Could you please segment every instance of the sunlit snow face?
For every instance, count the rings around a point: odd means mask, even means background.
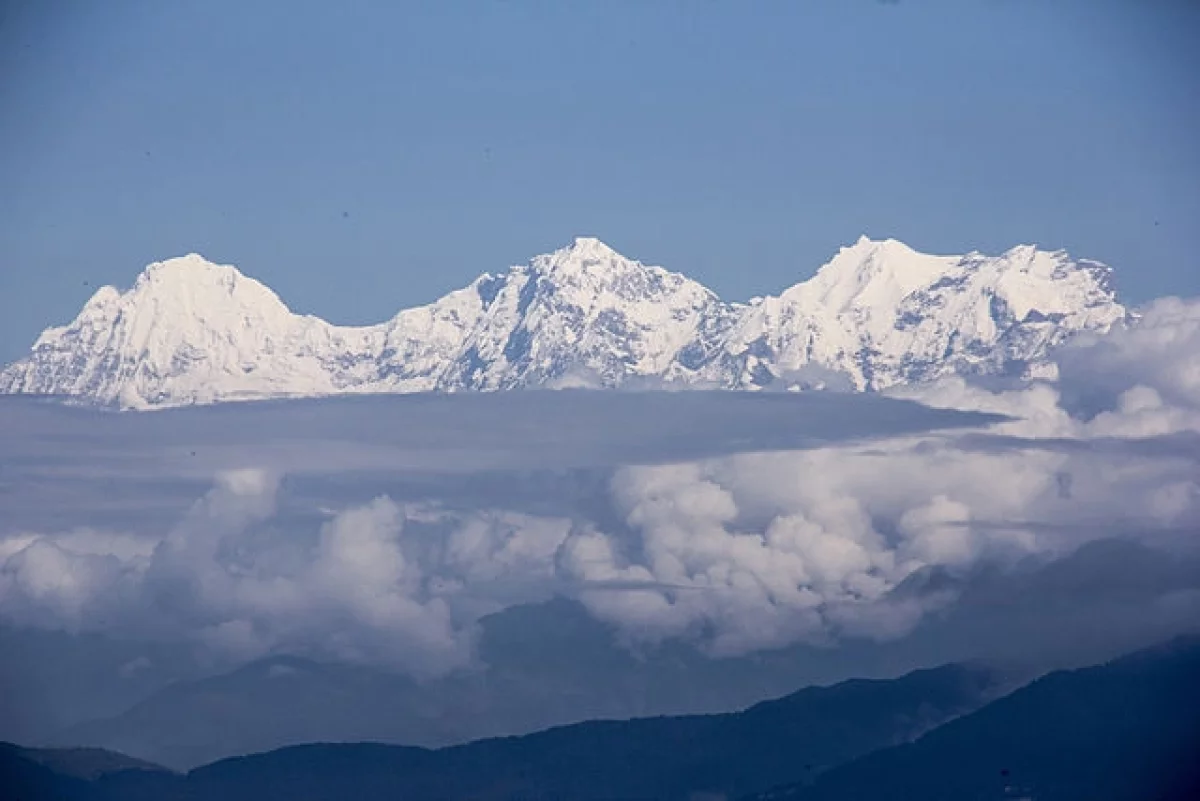
[[[1170,554],[1196,554],[1200,515],[1200,396],[1194,388],[1198,304],[1166,301],[1146,309],[1142,326],[1073,346],[1059,355],[1059,381],[992,392],[955,380],[902,392],[943,411],[862,395],[618,394],[539,393],[253,405],[146,415],[102,415],[39,404],[10,405],[5,428],[7,520],[0,541],[0,612],[8,623],[187,639],[235,660],[273,652],[317,653],[434,675],[471,662],[476,621],[489,612],[558,595],[575,597],[631,646],[683,640],[719,657],[796,644],[904,637],[931,614],[947,615],[978,576],[1052,562],[1097,539],[1126,538]],[[1154,597],[1148,616],[1193,619],[1200,587],[1173,585]],[[1070,600],[1081,608],[1103,602],[1101,586]],[[950,409],[980,410],[1005,417],[964,416]]]

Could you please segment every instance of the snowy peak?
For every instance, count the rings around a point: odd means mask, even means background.
[[[542,280],[562,281],[578,286],[601,287],[621,277],[639,273],[656,268],[647,268],[638,262],[626,258],[596,238],[577,238],[571,245],[531,259],[528,265],[513,269],[521,273],[531,273]]]
[[[834,258],[820,268],[814,278],[793,287],[783,294],[799,298],[811,298],[829,308],[844,309],[856,304],[875,307],[892,305],[920,287],[926,286],[951,269],[955,259],[921,254],[895,239],[874,241],[863,236],[853,246],[841,248]]]
[[[1018,318],[1036,310],[1043,313],[1067,312],[1082,303],[1108,304],[1115,300],[1111,288],[1111,268],[1094,262],[1075,261],[1064,251],[1045,251],[1033,245],[1019,245],[994,258],[975,252],[962,256],[925,255],[896,240],[874,241],[862,236],[855,245],[841,248],[837,256],[819,269],[814,277],[785,291],[782,296],[799,302],[818,303],[825,311],[863,309],[879,312],[889,310],[921,296],[954,294],[968,287],[983,294],[995,295],[1014,305]]]
[[[149,265],[125,293],[108,286],[99,290],[70,325],[47,330],[35,343],[31,356],[0,373],[0,391],[77,396],[101,403],[136,408],[231,399],[300,394],[332,390],[318,360],[305,353],[304,343],[312,341],[322,348],[332,327],[316,319],[294,316],[273,291],[230,266],[211,263],[198,255],[192,254]]]
[[[124,293],[112,286],[101,287],[86,304],[72,326],[47,332],[64,331],[90,321],[106,320],[118,316],[164,328],[161,333],[184,331],[198,321],[216,324],[230,320],[233,316],[250,314],[260,318],[278,318],[291,314],[274,292],[260,282],[245,276],[233,266],[213,264],[196,253],[149,264],[138,277],[131,288]]]
[[[132,291],[184,294],[199,291],[218,289],[230,293],[234,291],[240,281],[249,280],[233,266],[215,264],[195,252],[148,265],[135,280]]]
[[[529,262],[528,267],[515,268],[519,270],[526,269],[546,275],[562,275],[585,274],[603,275],[607,272],[622,272],[639,269],[643,266],[625,257],[598,239],[589,237],[577,237],[571,244],[547,254],[536,256]]]
[[[949,373],[1022,373],[1034,368],[1051,349],[1079,330],[1105,330],[1126,316],[1112,291],[1108,267],[1090,262],[1075,262],[1063,251],[1047,252],[1032,246],[1018,246],[995,258],[972,252],[962,257],[922,254],[895,240],[873,241],[864,237],[852,246],[844,248],[811,279],[787,290],[776,300],[768,299],[748,312],[734,335],[734,350],[752,354],[739,381],[757,386],[814,363],[843,373],[858,389],[881,389],[894,384],[930,380]]]
[[[632,263],[615,250],[597,238],[591,237],[576,237],[570,245],[556,250],[550,254],[535,257],[532,262],[559,265],[581,264],[586,262],[595,263],[609,263],[613,262],[626,263]]]
[[[79,317],[68,327],[49,331],[63,333],[109,325],[113,327],[108,334],[121,336],[123,346],[140,348],[153,354],[163,347],[178,348],[184,346],[202,347],[216,335],[234,340],[242,337],[247,328],[261,332],[288,326],[294,317],[276,294],[262,283],[247,277],[232,266],[214,264],[195,253],[149,265],[137,278],[131,289],[123,293],[112,287],[102,287],[85,306]]]
[[[516,267],[504,275],[475,282],[487,306],[456,364],[438,383],[441,389],[493,389],[545,385],[617,386],[631,377],[661,376],[679,350],[694,339],[701,316],[724,305],[708,289],[686,277],[624,257],[597,239],[580,237],[568,246],[532,259],[527,266]]]
[[[120,301],[121,294],[119,290],[112,286],[103,286],[88,300],[83,308],[84,311],[94,310],[98,311],[111,308]]]
[[[527,269],[538,276],[539,281],[549,281],[562,286],[599,295],[608,294],[631,301],[643,300],[674,291],[687,284],[699,286],[682,275],[657,266],[651,266],[625,257],[598,239],[589,237],[578,237],[571,245],[532,259]]]
[[[195,253],[149,265],[125,293],[108,286],[98,291],[69,325],[46,330],[28,357],[0,371],[0,392],[67,395],[133,409],[254,398],[328,395],[338,393],[491,390],[536,386],[619,386],[635,381],[743,389],[811,384],[813,375],[870,390],[957,373],[1025,373],[1038,370],[1050,350],[1080,331],[1103,331],[1126,317],[1111,288],[1109,267],[1029,246],[1018,246],[997,257],[923,255],[899,241],[862,238],[837,253],[813,278],[747,305],[725,303],[707,288],[679,273],[629,259],[594,237],[578,237],[571,244],[498,274],[483,273],[475,282],[428,305],[400,311],[392,320],[372,327],[336,327],[314,317],[294,315],[272,290],[231,266],[214,264]]]
[[[886,254],[890,253],[901,256],[917,254],[917,252],[904,243],[893,238],[888,238],[877,240],[863,234],[851,245],[842,245],[833,261],[838,262],[844,258],[850,263],[858,263],[864,261],[873,254],[881,253]]]
[[[243,275],[235,266],[212,263],[198,254],[192,253],[148,265],[137,279],[130,293],[137,298],[152,298],[158,302],[196,309],[210,308],[214,305],[231,304],[246,308],[263,307],[263,311],[287,312],[287,307],[275,293],[261,282]]]
[[[193,252],[185,255],[149,264],[142,273],[136,283],[154,282],[185,285],[209,282],[215,280],[230,284],[238,278],[245,278],[236,267],[228,265],[220,265],[209,261],[198,253]]]

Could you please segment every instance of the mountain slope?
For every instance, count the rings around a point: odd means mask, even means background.
[[[302,746],[219,762],[191,771],[183,783],[167,775],[155,784],[137,776],[138,786],[109,783],[115,798],[253,799],[257,801],[338,798],[480,799],[537,798],[611,799],[624,798],[686,799],[701,791],[738,793],[766,787],[784,777],[797,778],[820,766],[837,764],[882,746],[905,740],[938,723],[981,704],[992,680],[988,673],[958,666],[946,666],[884,681],[857,680],[823,688],[809,688],[777,701],[765,702],[740,713],[584,723],[523,736],[486,740],[436,751],[374,744]]]
[[[269,288],[228,266],[213,265],[195,254],[150,265],[127,292],[101,288],[71,324],[43,332],[29,356],[0,372],[0,393],[63,395],[102,404],[141,408],[272,397],[317,396],[339,393],[492,390],[537,386],[618,386],[638,379],[743,390],[837,375],[857,389],[876,389],[951,373],[1021,372],[1043,359],[1050,348],[1081,331],[1105,330],[1126,317],[1110,286],[1108,267],[1029,247],[1014,248],[1000,257],[922,255],[898,242],[862,240],[841,252],[812,279],[747,305],[722,302],[713,292],[682,275],[627,259],[594,238],[578,238],[573,244],[497,275],[487,275],[427,306],[404,310],[386,324],[339,328],[317,318],[293,314]]]
[[[0,743],[0,795],[21,801],[89,801],[102,798],[100,791],[90,782],[55,770],[30,757],[25,749],[9,743]]]
[[[326,665],[294,657],[273,657],[251,663],[232,672],[196,681],[174,683],[114,718],[91,721],[68,729],[49,740],[52,745],[97,744],[108,750],[149,758],[179,770],[230,755],[256,752],[309,742],[385,741],[423,744],[450,740],[437,735],[445,725],[439,718],[435,700],[407,678],[350,666]]]
[[[70,325],[45,331],[35,344],[31,357],[8,368],[0,379],[1,391],[58,394],[135,407],[274,396],[329,394],[340,389],[348,354],[369,351],[381,338],[381,329],[339,329],[316,318],[293,315],[270,289],[230,267],[211,264],[195,254],[150,265],[124,294],[110,287],[101,288]]]
[[[829,771],[809,786],[782,787],[756,796],[754,801],[849,801],[866,798],[886,798],[892,801],[1033,798],[1043,801],[1183,801],[1200,797],[1200,640],[1192,637],[1143,651],[1101,666],[1050,674],[1011,694],[935,730],[913,743],[883,750]]]
[[[1065,252],[1045,252],[1029,246],[1016,247],[1000,256],[927,256],[893,240],[874,242],[864,237],[823,266],[811,280],[795,285],[777,297],[763,299],[743,315],[731,336],[725,352],[734,354],[735,374],[719,374],[725,384],[751,385],[760,364],[778,376],[815,364],[845,373],[858,389],[876,389],[896,384],[928,380],[947,374],[1019,372],[1077,331],[1105,330],[1124,317],[1124,310],[1114,302],[1108,268],[1095,262],[1073,261]]]
[[[882,682],[853,681],[827,688],[812,688],[735,714],[585,723],[527,736],[487,740],[437,751],[375,744],[302,746],[218,762],[182,775],[152,770],[119,770],[125,759],[105,760],[119,769],[90,782],[79,781],[76,760],[52,760],[54,771],[31,758],[35,753],[4,744],[0,752],[0,788],[18,788],[24,801],[59,798],[117,801],[324,799],[624,799],[720,797],[749,790],[753,800],[846,801],[853,799],[1017,799],[1113,801],[1185,801],[1200,791],[1200,640],[1183,639],[1092,668],[1055,672],[961,717],[951,717],[956,707],[976,705],[987,678],[966,668],[944,667]],[[952,718],[913,742],[888,746],[934,724],[939,716]],[[802,781],[761,790],[782,774]]]
[[[491,298],[480,324],[471,332],[438,389],[505,389],[573,379],[613,386],[632,376],[660,376],[680,351],[695,341],[704,327],[718,325],[728,311],[713,292],[681,275],[626,259],[596,239],[580,238],[570,247],[533,259],[527,267],[517,267],[500,277],[484,276],[476,285],[487,288]]]
[[[846,675],[835,655],[818,649],[787,650],[749,657],[713,660],[692,648],[673,643],[633,654],[617,642],[611,629],[592,618],[578,602],[562,599],[514,607],[481,620],[478,654],[485,667],[418,683],[404,676],[365,667],[277,656],[250,663],[231,672],[192,681],[177,681],[118,714],[69,727],[42,741],[55,746],[98,746],[182,770],[228,757],[309,742],[376,742],[435,747],[492,737],[528,733],[594,719],[616,720],[665,716],[690,719],[710,713],[741,709],[805,685],[830,683]],[[892,684],[877,682],[881,694]]]
[[[81,779],[94,780],[109,775],[129,771],[170,772],[166,769],[153,763],[127,756],[121,753],[97,748],[25,748],[20,750],[21,756],[46,767],[59,774]]]
[[[179,777],[158,766],[108,751],[97,749],[30,749],[0,741],[0,797],[17,801],[118,801],[129,788],[139,788],[147,784],[154,787],[179,785]],[[114,779],[121,790],[110,793],[105,784]]]

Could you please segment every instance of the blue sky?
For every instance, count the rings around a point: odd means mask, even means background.
[[[803,2],[480,0],[476,2],[75,2],[5,4],[0,22],[0,361],[17,357],[45,325],[67,321],[100,283],[129,284],[144,263],[193,250],[240,267],[273,286],[293,308],[344,323],[371,322],[582,235],[597,235],[628,255],[685,272],[732,299],[776,291],[801,279],[859,233],[896,237],[929,251],[1001,250],[1026,241],[1069,250],[1116,265],[1122,290],[1134,302],[1165,294],[1200,295],[1200,265],[1193,242],[1200,225],[1200,57],[1200,4],[1179,0],[834,0]]]

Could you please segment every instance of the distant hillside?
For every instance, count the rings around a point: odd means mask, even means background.
[[[911,744],[885,749],[830,771],[809,785],[792,785],[754,796],[754,801],[853,801],[860,799],[887,799],[891,801],[983,801],[1024,798],[1042,801],[1190,801],[1200,798],[1200,639],[1184,639],[1093,668],[1055,672],[971,714],[948,723]]]
[[[166,768],[150,762],[100,748],[26,748],[21,750],[23,756],[60,774],[82,779],[93,780],[108,775],[130,770],[169,772]]]
[[[534,798],[636,798],[687,799],[698,791],[734,795],[836,764],[882,746],[902,742],[948,718],[978,706],[991,683],[988,673],[958,666],[947,666],[886,681],[855,680],[826,688],[811,688],[734,714],[584,723],[521,737],[488,740],[434,752],[399,749],[393,752],[369,746],[310,746],[217,763],[190,773],[188,785],[207,799],[311,799],[356,796],[362,798],[435,797],[448,792],[449,797],[483,799]]]
[[[831,683],[845,675],[832,648],[783,651],[747,658],[714,660],[691,648],[671,643],[637,656],[619,645],[608,627],[592,617],[579,603],[562,599],[511,608],[482,620],[479,649],[486,670],[453,675],[420,684],[406,677],[365,667],[278,656],[251,663],[226,674],[174,683],[118,715],[73,726],[43,744],[58,746],[98,746],[178,769],[188,769],[229,757],[309,743],[375,742],[435,748],[481,739],[527,733],[585,721],[707,714],[745,708],[763,699],[781,696],[799,686]],[[874,671],[890,678],[906,670],[898,659],[898,666],[873,664]]]
[[[741,798],[747,801],[997,801],[1195,801],[1200,792],[1200,639],[1174,641],[1097,667],[1052,673],[1013,693],[938,726],[912,742],[901,742],[961,707],[969,707],[992,685],[986,673],[956,666],[920,671],[892,681],[852,681],[826,688],[812,688],[735,714],[589,723],[437,750],[371,744],[307,745],[217,762],[184,775],[149,769],[107,771],[90,782],[76,777],[127,764],[121,758],[80,752],[52,755],[8,745],[0,747],[0,797],[32,801],[375,801],[494,801]]]
[[[812,687],[739,713],[593,722],[557,728],[526,736],[486,740],[438,750],[371,744],[315,744],[226,760],[197,769],[186,775],[130,773],[100,779],[91,788],[109,801],[279,799],[381,799],[642,798],[685,799],[702,790],[731,796],[762,789],[912,738],[947,719],[978,707],[995,687],[993,675],[981,669],[953,665],[915,672],[894,680],[855,680],[828,687]]]
[[[113,787],[130,788],[137,786],[141,778],[162,779],[172,787],[181,786],[182,778],[158,766],[120,754],[100,749],[28,749],[9,743],[0,743],[0,797],[8,801],[118,801],[126,790],[110,790],[110,780],[117,779]]]

